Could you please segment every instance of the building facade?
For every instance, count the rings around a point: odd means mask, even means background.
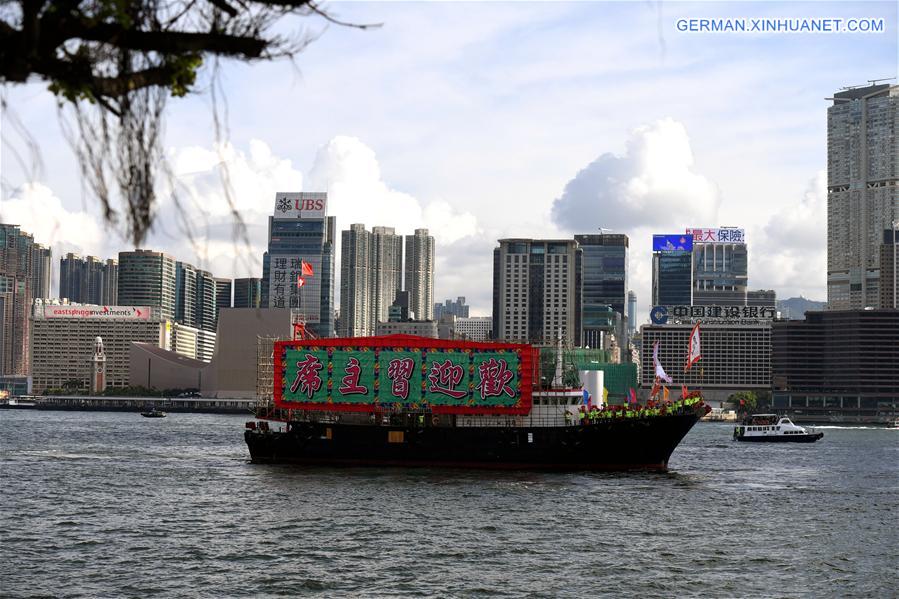
[[[403,266],[403,237],[396,234],[395,229],[391,227],[377,226],[372,228],[371,243],[371,274],[370,281],[371,289],[370,293],[371,297],[370,305],[372,322],[383,322],[389,320],[389,310],[395,299],[398,292],[402,290]]]
[[[880,301],[880,243],[882,232],[899,220],[899,104],[899,86],[883,84],[845,89],[835,94],[827,111],[827,169],[828,173],[827,254],[828,310],[859,309],[878,306]]]
[[[511,342],[526,342],[542,345],[556,345],[560,332],[566,346],[580,345],[581,321],[581,252],[575,240],[502,239],[494,250],[493,323],[493,339]]]
[[[239,278],[234,280],[234,294],[233,307],[238,308],[259,308],[261,305],[261,279],[257,278]]]
[[[598,235],[575,235],[574,238],[582,252],[582,262],[581,343],[591,347],[601,347],[603,337],[611,332],[616,336],[620,345],[626,346],[626,323],[627,272],[629,239],[624,234],[600,234]],[[609,318],[607,307],[618,314],[617,318]]]
[[[883,242],[880,248],[881,277],[880,292],[880,308],[899,308],[899,221],[893,228],[884,231]]]
[[[429,235],[428,229],[416,229],[413,235],[405,235],[405,272],[404,289],[410,293],[410,309],[416,320],[434,320],[433,308],[435,253],[435,241],[433,236]]]
[[[675,250],[669,251],[653,252],[653,263],[652,301],[653,305],[693,305],[693,262],[692,251]]]
[[[334,333],[334,273],[336,226],[334,217],[327,217],[327,194],[322,192],[276,194],[273,216],[269,218],[268,250],[263,257],[263,272],[261,294],[261,302],[264,307],[296,309],[305,321],[308,329],[319,337],[332,337]],[[313,268],[313,276],[301,277],[303,261]]]
[[[489,341],[492,330],[492,317],[456,317],[454,324],[456,337],[473,341]]]
[[[408,321],[390,321],[377,323],[376,327],[375,334],[379,336],[383,335],[402,334],[412,335],[426,337],[435,339],[439,338],[438,329],[438,322],[432,321],[406,320]]]
[[[628,325],[628,336],[629,338],[633,337],[636,332],[637,325],[636,324],[636,311],[637,297],[635,292],[631,290],[632,291],[628,291],[628,305],[627,309]]]
[[[748,269],[748,255],[746,243],[697,242],[694,238],[693,251],[693,282],[692,305],[716,305],[745,306],[747,301]]]
[[[895,309],[807,312],[805,320],[777,321],[773,328],[773,407],[777,410],[820,421],[888,422],[899,415],[899,310]]]
[[[106,388],[125,387],[129,385],[129,347],[133,341],[149,343],[170,350],[172,323],[161,316],[159,309],[148,306],[55,305],[35,302],[32,319],[33,335],[30,350],[32,365],[33,389],[35,393],[43,393],[49,389],[89,390],[92,373],[92,362],[97,337],[102,338],[106,359]]]
[[[684,371],[690,334],[694,325],[690,323],[656,325],[652,324],[641,326],[642,348],[641,386],[646,391],[654,385],[655,375],[652,359],[654,345],[658,340],[660,362],[668,375],[672,377],[673,382],[669,387],[679,391],[681,385],[702,390],[706,401],[717,406],[737,391],[769,391],[771,383],[771,345],[772,331],[770,318],[751,324],[738,323],[700,324],[701,349],[702,359],[687,372]]]
[[[215,322],[217,323],[219,311],[223,308],[231,308],[233,300],[232,301],[233,284],[232,280],[227,278],[214,278],[216,298],[215,301],[216,308],[215,313]]]

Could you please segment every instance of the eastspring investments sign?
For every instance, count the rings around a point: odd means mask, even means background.
[[[36,311],[36,316],[46,319],[80,319],[103,320],[138,320],[143,321],[151,319],[152,313],[151,307],[145,306],[109,306],[87,305],[44,305]]]

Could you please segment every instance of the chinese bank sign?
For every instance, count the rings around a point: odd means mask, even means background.
[[[686,228],[686,234],[691,235],[695,243],[733,243],[746,244],[745,230],[741,228]]]
[[[298,192],[292,193],[278,192],[276,196],[274,215],[274,219],[324,219],[327,211],[327,192]]]
[[[531,346],[520,345],[444,341],[400,335],[363,338],[275,342],[274,393],[275,405],[280,408],[297,409],[357,411],[429,409],[435,413],[457,413],[528,414],[531,408],[533,353]]]
[[[71,305],[44,305],[43,310],[43,318],[48,319],[82,319],[105,320],[149,320],[151,316],[151,307],[123,306],[105,306],[85,305],[81,306]]]
[[[770,321],[776,317],[776,308],[772,306],[759,307],[755,306],[699,306],[678,305],[674,306],[656,306],[649,312],[652,324],[679,324],[701,322],[707,324],[758,324],[763,321]]]

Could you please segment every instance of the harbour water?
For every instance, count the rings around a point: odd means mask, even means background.
[[[7,597],[474,596],[816,596],[894,597],[899,547],[899,430],[824,427],[825,439],[813,445],[733,443],[728,424],[699,423],[676,451],[667,474],[563,474],[384,469],[310,469],[250,464],[242,437],[244,416],[174,414],[164,419],[145,419],[134,413],[4,411],[0,417],[0,594]]]

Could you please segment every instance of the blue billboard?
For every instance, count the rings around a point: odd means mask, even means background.
[[[653,235],[653,252],[678,251],[692,251],[693,247],[693,236],[689,234],[682,234],[660,235]]]

